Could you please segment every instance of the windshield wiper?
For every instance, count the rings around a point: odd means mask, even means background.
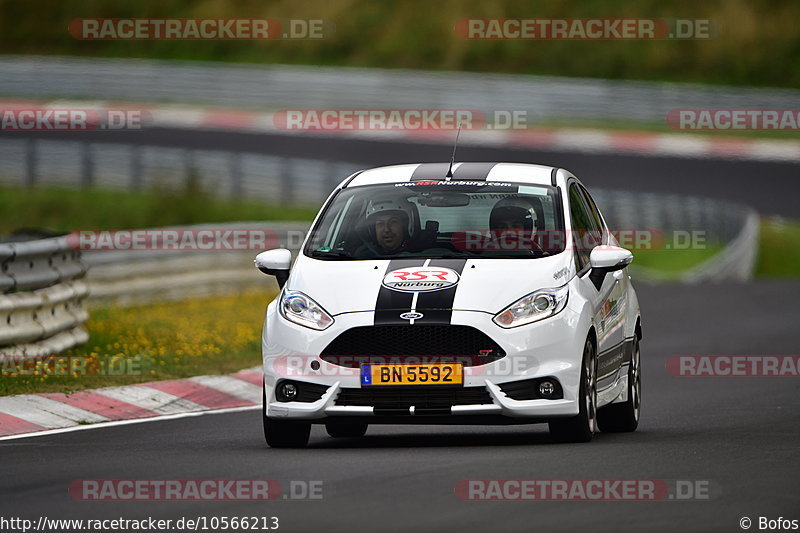
[[[319,249],[311,252],[311,257],[320,258],[351,258],[353,257],[349,252],[338,250],[323,249]]]

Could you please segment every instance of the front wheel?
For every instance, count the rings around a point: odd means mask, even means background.
[[[305,422],[273,419],[266,416],[266,394],[265,386],[262,394],[263,400],[262,408],[263,426],[265,439],[268,445],[273,448],[302,448],[307,446],[310,435],[311,423]]]
[[[596,363],[595,350],[591,340],[587,339],[584,347],[579,394],[580,403],[578,415],[570,418],[552,420],[549,424],[549,430],[552,438],[558,442],[590,442],[597,428],[596,419]]]
[[[307,446],[310,435],[310,423],[305,422],[289,421],[271,419],[264,417],[264,428],[265,440],[270,447],[277,448],[302,448]]]
[[[639,342],[635,337],[630,365],[628,371],[628,380],[627,401],[620,403],[615,403],[602,408],[598,412],[598,418],[599,428],[604,432],[631,432],[637,430],[641,404],[641,366]]]

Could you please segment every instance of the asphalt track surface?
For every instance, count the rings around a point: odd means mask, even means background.
[[[464,144],[457,152],[457,161],[498,161],[535,163],[562,167],[574,172],[591,189],[595,187],[704,196],[747,204],[764,215],[779,215],[791,218],[800,218],[800,165],[793,162],[739,160],[720,158],[688,158],[616,153],[584,153],[535,149],[517,146],[500,147],[494,146],[478,147]],[[31,136],[45,140],[65,140],[104,143],[124,143],[200,149],[234,151],[355,163],[366,167],[403,163],[448,161],[453,147],[441,142],[405,142],[392,139],[387,142],[349,137],[296,135],[151,128],[146,130],[77,132],[0,132],[0,138],[23,138]]]
[[[671,355],[797,355],[800,344],[800,282],[755,282],[746,284],[637,286],[643,313],[643,413],[639,430],[632,434],[599,434],[591,444],[553,444],[544,425],[497,427],[373,426],[363,439],[332,439],[315,426],[308,450],[268,449],[263,440],[260,411],[209,415],[0,442],[0,517],[99,518],[277,516],[285,532],[362,531],[612,531],[741,531],[739,520],[747,515],[758,530],[758,517],[800,519],[800,461],[797,454],[800,431],[800,398],[797,378],[683,378],[670,375],[664,365]],[[509,148],[471,148],[458,159],[541,162],[569,168],[591,187],[705,195],[747,203],[763,213],[797,217],[798,164],[562,153]],[[139,143],[273,153],[301,157],[317,156],[368,164],[447,160],[442,145],[292,137],[233,133],[151,130],[80,138],[100,142],[131,142],[137,134]],[[291,480],[324,482],[322,501],[227,502],[79,502],[69,496],[68,487],[76,479],[276,479],[286,487]],[[453,491],[457,482],[466,479],[632,479],[701,482],[711,486],[710,500],[640,502],[476,502],[460,500]],[[49,132],[47,137],[76,139],[74,135]]]
[[[91,430],[1,442],[0,516],[67,518],[178,518],[182,516],[279,516],[282,531],[577,531],[740,531],[739,521],[743,516],[800,519],[800,463],[797,458],[800,419],[800,399],[797,378],[688,378],[671,376],[664,368],[667,357],[677,354],[797,354],[800,308],[796,304],[800,283],[755,282],[704,286],[639,286],[644,321],[643,360],[643,413],[639,431],[631,434],[599,434],[591,444],[552,444],[544,425],[488,427],[373,426],[363,439],[332,439],[315,426],[309,448],[300,450],[269,449],[263,440],[259,410]],[[218,479],[251,479],[300,480],[323,480],[322,501],[226,502],[81,502],[71,499],[66,489],[75,479]],[[710,500],[639,502],[477,502],[460,500],[454,493],[455,484],[462,479],[653,479],[709,482]]]

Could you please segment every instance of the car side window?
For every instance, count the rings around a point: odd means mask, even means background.
[[[578,272],[582,271],[589,262],[590,253],[592,248],[597,245],[595,237],[598,233],[594,220],[587,207],[584,201],[583,196],[575,183],[569,186],[569,192],[570,214],[572,222],[572,230],[571,241],[574,248]]]
[[[579,187],[586,204],[595,223],[595,228],[599,230],[597,237],[595,246],[603,243],[605,238],[602,218],[594,200],[584,187]]]

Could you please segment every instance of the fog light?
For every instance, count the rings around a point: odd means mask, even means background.
[[[553,395],[555,391],[555,385],[550,381],[542,381],[539,385],[539,391],[540,395],[545,397],[549,397]]]
[[[298,391],[296,385],[292,383],[285,383],[281,385],[280,390],[283,401],[292,401],[296,396]]]

